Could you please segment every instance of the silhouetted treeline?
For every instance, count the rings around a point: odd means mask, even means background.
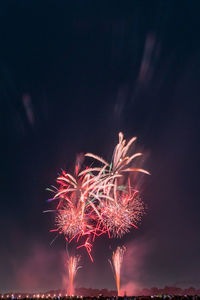
[[[23,300],[29,298],[27,299],[33,300],[31,299],[36,299],[40,300],[45,299],[66,300],[69,300],[67,299],[74,300],[120,300],[151,300],[152,298],[155,300],[199,300],[200,298],[200,296],[196,295],[192,296],[193,295],[185,295],[181,296],[175,295],[166,295],[146,296],[130,296],[116,297],[118,296],[110,297],[105,297],[101,295],[97,296],[99,297],[93,297],[87,296],[89,297],[76,296],[72,297],[68,296],[63,297],[59,296],[51,297],[33,297],[35,298],[25,296],[25,297],[16,298],[12,297],[1,297],[1,299],[18,299]]]
[[[180,300],[184,299],[193,300],[200,300],[200,289],[196,289],[193,287],[185,288],[185,289],[177,287],[171,286],[167,286],[163,288],[159,288],[153,287],[151,288],[137,289],[133,292],[128,291],[124,290],[121,290],[121,294],[123,294],[123,297],[117,297],[117,292],[113,290],[101,289],[83,288],[83,287],[75,289],[75,295],[77,296],[71,297],[67,296],[66,291],[60,290],[53,290],[43,293],[10,293],[0,294],[0,299],[21,299],[19,300],[26,299],[51,299],[51,298],[60,300],[65,299],[69,299],[73,300],[74,299],[93,300],[97,299],[116,300],[116,299],[121,300],[149,300],[153,297],[155,299],[164,299],[169,300],[167,299]]]

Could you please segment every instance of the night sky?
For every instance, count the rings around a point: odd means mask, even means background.
[[[112,272],[108,261],[117,245],[126,245],[128,250],[124,262],[122,284],[143,287],[174,285],[182,287],[194,286],[200,288],[200,213],[199,190],[200,116],[200,36],[199,1],[73,1],[1,0],[0,5],[0,116],[1,151],[0,268],[0,292],[13,291],[44,291],[65,286],[66,276],[65,264],[66,254],[64,238],[61,236],[50,246],[55,234],[49,233],[54,221],[53,215],[42,212],[52,207],[46,200],[52,195],[44,189],[52,185],[61,169],[73,171],[76,153],[93,152],[110,160],[114,146],[118,140],[118,132],[122,131],[127,139],[138,136],[136,149],[144,153],[144,167],[151,172],[151,176],[142,176],[141,195],[149,209],[138,230],[133,230],[120,240],[109,240],[105,237],[98,238],[93,248],[94,264],[90,261],[85,249],[80,250],[83,267],[77,275],[77,286],[114,289],[115,285]]]

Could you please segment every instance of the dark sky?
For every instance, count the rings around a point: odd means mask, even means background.
[[[53,184],[61,168],[73,171],[76,154],[89,151],[109,159],[118,138],[118,132],[123,131],[126,138],[138,136],[137,148],[145,153],[145,167],[153,175],[144,177],[141,191],[144,202],[148,205],[148,212],[137,231],[133,231],[121,240],[111,241],[105,238],[98,238],[93,249],[95,263],[91,263],[84,250],[80,251],[83,267],[77,275],[77,286],[114,289],[115,285],[108,259],[117,245],[126,244],[128,249],[124,264],[122,283],[144,287],[172,285],[200,287],[200,219],[199,186],[200,120],[199,116],[200,102],[200,46],[199,1],[66,1],[7,0],[0,2],[0,119],[1,149],[0,270],[0,292],[11,291],[43,291],[64,286],[66,277],[64,261],[66,253],[64,240],[62,236],[49,246],[54,236],[47,231],[53,227],[53,216],[42,213],[51,206],[45,202],[50,196],[45,189]]]

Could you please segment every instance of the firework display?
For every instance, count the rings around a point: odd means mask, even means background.
[[[68,264],[68,266],[69,285],[68,286],[68,294],[69,296],[73,296],[74,294],[74,279],[76,274],[79,268],[80,270],[81,266],[79,266],[80,258],[80,256],[73,256],[69,257],[69,258],[67,266]]]
[[[119,136],[119,141],[114,150],[111,163],[106,162],[104,159],[91,153],[87,153],[78,157],[76,162],[74,176],[62,170],[62,174],[57,179],[58,187],[54,189],[55,195],[48,201],[58,200],[57,208],[52,211],[56,212],[55,223],[56,228],[50,231],[56,231],[60,234],[64,234],[66,241],[70,243],[73,239],[80,244],[76,248],[85,247],[92,261],[93,259],[91,253],[92,245],[96,237],[105,233],[110,237],[120,237],[131,230],[132,227],[137,228],[137,224],[141,219],[144,213],[144,205],[139,195],[139,191],[135,189],[136,184],[133,182],[131,172],[139,172],[149,174],[146,170],[135,167],[135,158],[141,156],[141,153],[129,153],[132,145],[136,138],[134,137],[126,143],[123,135],[120,131]],[[84,157],[92,160],[92,167],[87,167],[81,170]]]
[[[122,247],[117,247],[116,251],[114,252],[113,253],[112,257],[112,261],[109,260],[110,263],[113,270],[116,283],[117,291],[119,297],[120,295],[120,282],[121,268],[123,260],[124,253],[126,249],[124,246]]]

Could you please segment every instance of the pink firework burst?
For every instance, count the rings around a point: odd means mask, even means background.
[[[140,195],[136,195],[132,198],[129,198],[128,202],[124,203],[123,201],[104,203],[102,205],[101,209],[101,213],[103,221],[103,223],[106,227],[111,237],[122,237],[122,236],[130,231],[132,227],[137,228],[137,224],[141,221],[141,219],[145,212],[144,204],[139,196]]]
[[[92,261],[91,253],[92,245],[96,237],[101,235],[107,233],[109,237],[120,237],[129,232],[132,227],[137,228],[137,225],[144,213],[144,205],[139,195],[139,192],[135,190],[131,181],[130,173],[137,172],[149,174],[146,170],[139,168],[133,167],[133,162],[138,157],[142,155],[141,153],[130,153],[131,146],[135,140],[135,137],[126,143],[122,133],[119,133],[119,141],[114,150],[111,163],[107,163],[104,159],[96,155],[89,153],[84,155],[91,158],[96,162],[100,162],[101,166],[87,167],[81,171],[83,160],[83,155],[79,156],[76,162],[75,169],[75,176],[63,171],[61,175],[57,178],[58,188],[55,188],[55,195],[52,200],[57,200],[58,203],[54,212],[56,212],[55,224],[56,228],[50,231],[56,231],[63,234],[69,243],[73,240],[80,243],[77,248],[85,247]]]

